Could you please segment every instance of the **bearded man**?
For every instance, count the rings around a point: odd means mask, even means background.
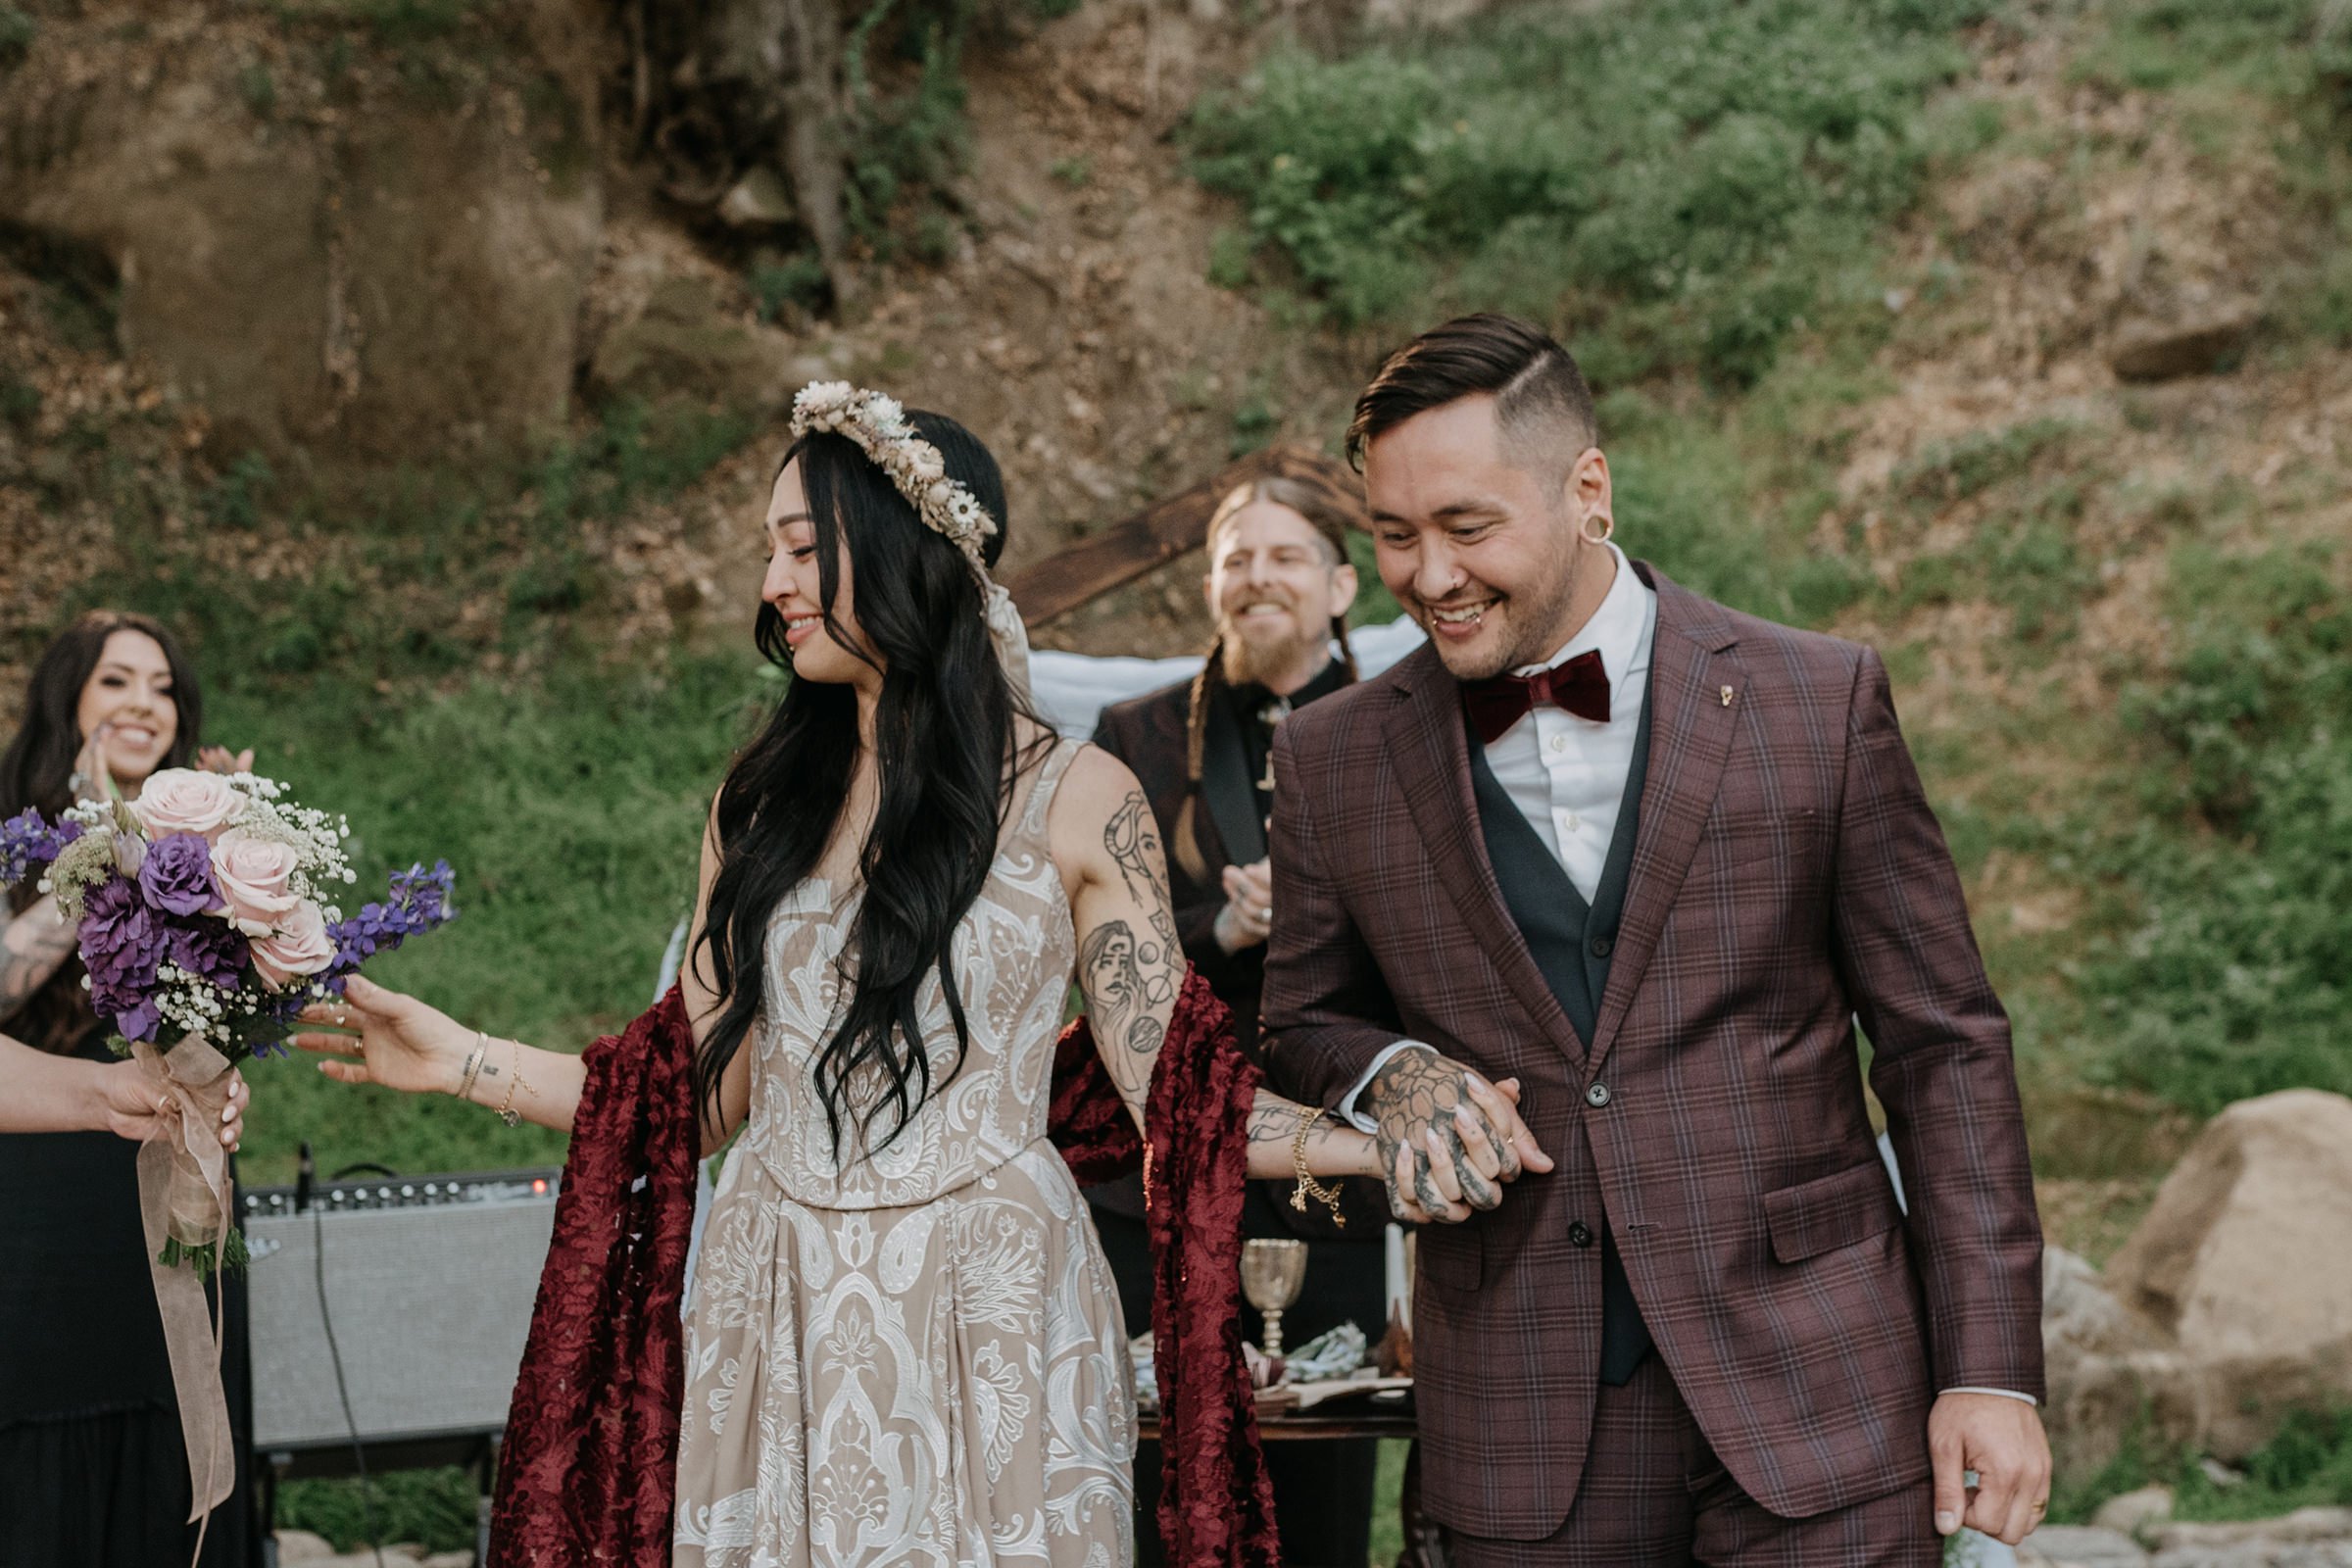
[[[1131,767],[1148,795],[1169,855],[1172,897],[1185,954],[1231,1009],[1242,1048],[1254,1055],[1264,943],[1273,908],[1265,844],[1273,737],[1287,714],[1348,685],[1355,678],[1344,622],[1358,583],[1345,547],[1348,528],[1363,526],[1352,475],[1338,469],[1329,485],[1277,475],[1243,485],[1225,497],[1209,520],[1204,593],[1218,630],[1199,677],[1105,709],[1093,739]],[[1348,1320],[1376,1341],[1385,1325],[1384,1230],[1388,1208],[1378,1183],[1342,1183],[1338,1208],[1294,1206],[1291,1183],[1252,1183],[1244,1216],[1245,1235],[1305,1239],[1310,1250],[1302,1296],[1284,1315],[1285,1341],[1294,1346]],[[1359,1442],[1275,1444],[1267,1448],[1285,1563],[1361,1568],[1366,1560],[1377,1445]],[[1151,1265],[1140,1184],[1132,1181],[1087,1189],[1132,1329],[1149,1323]],[[1138,1463],[1138,1499],[1158,1497],[1157,1452],[1149,1449]],[[1148,1501],[1138,1508],[1140,1560],[1159,1562]],[[1245,1302],[1243,1331],[1254,1340],[1261,1326]]]
[[[1422,1229],[1413,1319],[1424,1511],[1447,1528],[1451,1563],[1930,1568],[1963,1522],[2013,1543],[2042,1516],[2050,1464],[2034,1402],[2041,1391],[2040,1239],[2006,1019],[1983,970],[1955,871],[1897,725],[1885,667],[1872,650],[1730,612],[1617,550],[1611,480],[1589,391],[1570,355],[1538,328],[1496,316],[1439,326],[1393,355],[1359,400],[1348,443],[1363,469],[1381,578],[1432,639],[1397,666],[1295,717],[1277,738],[1271,939],[1262,1005],[1274,1077],[1294,1096],[1346,1112],[1381,1138],[1396,1211],[1441,1222]],[[1878,1153],[1854,1023],[1875,1048],[1867,1070],[1901,1168],[1906,1213]],[[1520,1083],[1517,1112],[1493,1125],[1463,1093],[1468,1071]]]

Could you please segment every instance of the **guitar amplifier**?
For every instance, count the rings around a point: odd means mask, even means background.
[[[355,1434],[364,1446],[494,1435],[503,1430],[550,1241],[560,1172],[552,1169],[320,1183],[298,1212],[294,1187],[248,1189],[242,1218],[251,1259],[248,1272],[254,1447],[265,1453],[350,1446]],[[329,1324],[351,1408],[347,1419],[329,1342]]]

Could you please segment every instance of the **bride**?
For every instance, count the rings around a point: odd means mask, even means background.
[[[984,445],[955,421],[834,382],[805,388],[768,506],[758,643],[795,675],[773,718],[726,775],[705,840],[691,958],[683,977],[703,1153],[744,1135],[724,1169],[699,1260],[687,1335],[673,1547],[679,1565],[1021,1562],[1085,1568],[1129,1562],[1135,1405],[1118,1298],[1072,1175],[1046,1137],[1050,1072],[1073,977],[1103,1065],[1138,1127],[1186,980],[1153,816],[1128,768],[1097,748],[1056,738],[1028,711],[1018,621],[982,561],[1004,511],[1002,478]],[[355,980],[346,1005],[315,1009],[311,1020],[357,1030],[301,1036],[337,1080],[452,1094],[541,1124],[570,1130],[588,1072],[581,1057],[483,1036],[414,999]],[[1374,1140],[1259,1089],[1246,1115],[1250,1177],[1379,1175]]]

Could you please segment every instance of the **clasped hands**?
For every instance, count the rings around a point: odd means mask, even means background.
[[[1423,1223],[1457,1223],[1501,1203],[1501,1186],[1528,1170],[1546,1173],[1555,1167],[1518,1113],[1518,1080],[1495,1083],[1425,1046],[1413,1044],[1396,1051],[1378,1069],[1360,1097],[1360,1105],[1377,1123],[1376,1137],[1393,1214],[1401,1221]]]
[[[1227,902],[1216,914],[1212,933],[1219,947],[1229,955],[1265,943],[1269,935],[1272,913],[1270,861],[1262,858],[1250,865],[1228,865],[1222,870],[1221,883]]]

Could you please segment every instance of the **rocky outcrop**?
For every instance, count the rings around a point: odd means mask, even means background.
[[[2133,1435],[2156,1447],[2200,1444],[2208,1424],[2206,1385],[2202,1373],[2168,1334],[2125,1303],[2087,1261],[2062,1248],[2045,1248],[2043,1328],[2047,1396],[2044,1418],[2059,1473],[2071,1476],[2091,1474],[2115,1457]]]
[[[596,23],[584,0],[521,0],[466,24],[517,29],[485,63],[459,54],[381,59],[365,31],[321,39],[271,29],[259,14],[190,5],[136,34],[92,21],[46,24],[0,94],[0,225],[104,254],[119,274],[119,347],[153,364],[171,391],[206,406],[220,444],[335,463],[428,459],[517,436],[565,415],[578,355],[577,324],[603,216],[594,155],[595,73],[565,53]]]
[[[2110,367],[2121,380],[2138,382],[2152,382],[2212,373],[2230,366],[2245,350],[2259,322],[2259,312],[2249,304],[2213,306],[2165,322],[2140,322],[2122,331],[2110,356]]]
[[[2280,1518],[2223,1524],[2185,1523],[2157,1525],[2135,1537],[2106,1528],[2048,1527],[2030,1536],[2017,1551],[2020,1568],[2352,1568],[2352,1508],[2307,1508]]]
[[[678,274],[656,282],[639,312],[612,324],[602,334],[589,368],[589,389],[600,397],[633,397],[655,403],[678,396],[752,412],[774,412],[785,406],[800,383],[828,373],[826,362],[796,354],[794,340],[780,331],[740,319],[723,309],[716,286],[709,278]]]
[[[2352,1400],[2352,1099],[2298,1089],[2233,1104],[2210,1122],[2162,1187],[2150,1212],[2109,1265],[2106,1283],[2118,1300],[2179,1344],[2216,1393],[2207,1411],[2205,1446],[2222,1458],[2238,1459],[2267,1440],[2284,1409]]]

